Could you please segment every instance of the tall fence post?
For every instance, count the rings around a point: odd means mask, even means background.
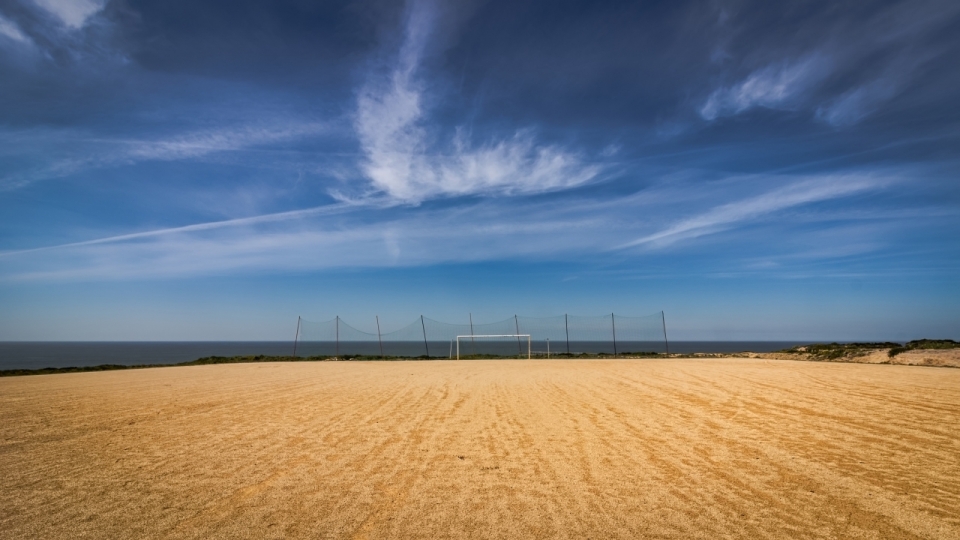
[[[518,344],[518,356],[522,356],[522,349],[521,342],[519,334],[520,334],[517,315],[515,313],[515,323],[516,333],[518,334],[517,338]]]
[[[568,316],[569,315],[565,314],[565,321],[566,343],[566,350],[567,354],[570,354],[569,337]]]
[[[611,313],[611,320],[612,324],[613,338],[614,356],[616,357],[618,353],[617,352],[616,336],[615,323],[615,318],[613,313]]]
[[[426,334],[425,329],[425,325],[423,315],[421,315],[421,322],[423,331],[423,335],[426,353],[426,355],[429,359],[429,346],[428,346]]]
[[[339,360],[339,316],[337,316],[336,319],[336,343],[335,347],[336,355],[337,360]]]
[[[669,346],[668,342],[666,329],[665,324],[665,315],[663,311],[661,311],[662,320],[664,337],[665,343],[666,353],[669,354]]]
[[[297,345],[299,334],[299,330],[301,322],[301,318],[302,317],[298,316],[297,328],[296,329],[295,339],[293,353],[293,357],[296,358]]]
[[[378,341],[381,355],[381,359],[384,359],[384,355],[383,351],[382,340],[379,322],[378,316],[377,314],[376,319],[378,335]]]

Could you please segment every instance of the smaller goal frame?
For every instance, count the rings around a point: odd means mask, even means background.
[[[472,335],[460,335],[456,336],[456,359],[460,360],[460,342],[461,338],[505,338],[509,337],[522,338],[526,338],[528,346],[528,360],[531,359],[531,352],[532,348],[531,343],[531,334],[510,334],[488,335]]]

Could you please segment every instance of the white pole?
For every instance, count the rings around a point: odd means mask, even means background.
[[[550,343],[549,338],[546,339],[547,351],[547,357],[549,360],[550,356]]]
[[[528,335],[528,360],[531,359],[531,337],[532,336]]]
[[[457,345],[456,344],[457,360],[461,359],[460,358],[460,352],[459,339],[459,335],[456,339]]]

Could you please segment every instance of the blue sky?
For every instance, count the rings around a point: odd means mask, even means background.
[[[643,315],[665,310],[673,340],[822,340],[960,338],[960,70],[960,4],[951,1],[778,3],[739,1],[687,2],[399,2],[6,0],[0,3],[0,340],[173,340],[290,339],[297,316],[320,321],[339,315],[363,329],[379,314],[387,332],[423,314],[436,319],[489,321],[519,314]]]

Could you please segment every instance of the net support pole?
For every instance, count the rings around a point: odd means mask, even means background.
[[[517,315],[515,313],[515,324],[516,332],[518,335],[517,339],[518,343],[518,356],[522,356],[522,348],[520,339],[519,334],[520,334]]]
[[[565,316],[565,322],[566,344],[566,350],[567,354],[570,354],[569,337],[568,315],[566,313]]]
[[[663,311],[661,311],[663,330],[665,343],[666,353],[669,354],[669,347],[665,323],[665,315]]]
[[[472,313],[469,313],[470,333],[472,337],[474,333],[473,325],[472,320]],[[475,344],[475,340],[471,337],[472,352],[474,354],[476,354]],[[459,352],[458,354],[458,360],[459,358]]]
[[[531,358],[531,354],[532,347],[531,349],[532,341],[531,343],[532,337],[528,333],[527,337],[528,343],[528,360],[532,359]]]
[[[611,313],[612,330],[613,336],[613,340],[614,356],[616,357],[618,353],[617,352],[616,334],[615,323],[615,317],[613,313]]]
[[[381,355],[381,359],[384,359],[382,340],[379,322],[378,316],[377,314],[376,319],[378,335],[378,341]]]
[[[337,360],[339,360],[339,316],[336,316],[336,332],[335,336],[336,342],[335,348],[336,356]]]
[[[429,349],[427,340],[426,336],[424,319],[422,315],[421,316],[421,323],[423,331],[423,335],[426,353],[426,356],[429,357]]]
[[[299,334],[299,330],[301,322],[301,318],[302,317],[298,316],[297,326],[295,335],[295,339],[293,351],[293,357],[296,358],[297,354],[297,345]]]

